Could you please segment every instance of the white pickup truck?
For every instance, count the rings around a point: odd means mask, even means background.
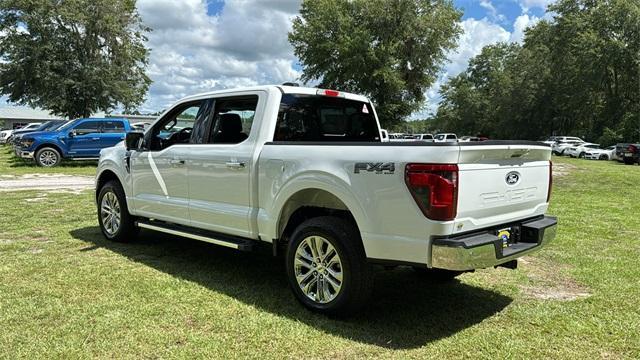
[[[104,236],[115,241],[133,241],[141,228],[182,236],[245,251],[269,242],[275,254],[285,250],[286,272],[294,294],[307,307],[323,313],[348,313],[361,307],[371,292],[373,264],[412,266],[422,273],[451,278],[465,271],[498,266],[515,267],[515,259],[540,248],[555,236],[557,220],[546,215],[551,189],[550,147],[542,143],[522,141],[452,143],[410,142],[381,142],[380,128],[373,105],[366,97],[338,91],[287,86],[265,86],[214,92],[183,98],[162,115],[145,133],[129,133],[125,142],[102,151],[95,181],[99,223]]]

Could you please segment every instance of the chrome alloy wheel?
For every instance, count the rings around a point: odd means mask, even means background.
[[[336,250],[327,239],[320,236],[309,236],[302,241],[298,246],[295,254],[294,267],[296,280],[303,293],[311,300],[318,303],[326,303],[330,302],[336,298],[340,292],[342,286],[343,278],[342,265],[341,260]]]
[[[44,150],[46,151],[42,151],[39,155],[39,162],[44,166],[48,167],[52,166],[56,164],[58,160],[58,156],[54,151],[48,150]]]
[[[120,227],[121,221],[121,210],[120,205],[116,196],[114,192],[108,191],[103,197],[101,203],[100,210],[100,214],[102,221],[103,226],[108,235],[112,235],[116,234]]]

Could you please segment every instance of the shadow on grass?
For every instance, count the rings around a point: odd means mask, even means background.
[[[142,231],[134,242],[125,244],[106,241],[97,226],[73,230],[71,234],[74,238],[93,244],[80,251],[90,251],[100,248],[106,248],[130,259],[171,275],[194,282],[214,291],[228,295],[262,310],[308,324],[323,331],[356,341],[394,349],[406,349],[419,347],[438,339],[450,336],[497,313],[509,305],[512,299],[495,292],[457,282],[445,284],[432,283],[417,276],[412,270],[405,268],[378,272],[372,299],[364,311],[347,319],[333,319],[310,312],[297,303],[288,288],[283,259],[272,257],[268,245],[250,253],[243,253],[210,244],[153,232]]]

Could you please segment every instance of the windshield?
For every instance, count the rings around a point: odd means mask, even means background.
[[[76,123],[76,122],[81,119],[77,119],[73,120],[70,120],[68,121],[58,128],[61,131],[68,129]]]

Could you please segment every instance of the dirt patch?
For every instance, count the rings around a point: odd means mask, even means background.
[[[94,178],[89,176],[77,176],[57,174],[30,174],[17,177],[13,177],[9,178],[5,177],[0,178],[0,192],[5,191],[36,190],[59,191],[66,191],[79,192],[88,189],[93,188],[94,184]],[[41,196],[31,199],[31,201],[40,201]]]
[[[560,177],[568,175],[571,172],[577,168],[575,165],[564,163],[554,163],[553,166],[553,176],[556,177]]]
[[[570,301],[591,296],[589,289],[566,274],[567,267],[559,264],[537,258],[525,257],[519,260],[519,266],[526,274],[530,281],[530,284],[521,287],[523,293],[526,297],[543,300]]]

